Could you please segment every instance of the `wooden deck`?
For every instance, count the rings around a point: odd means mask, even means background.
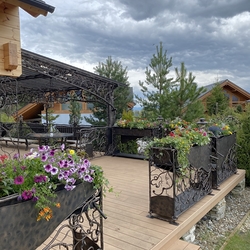
[[[106,193],[106,197],[104,197],[104,212],[108,218],[104,222],[104,250],[143,250],[197,250],[201,248],[189,243],[178,240],[224,197],[241,181],[245,178],[245,170],[240,170],[220,185],[220,190],[214,190],[212,195],[208,195],[180,216],[177,222],[180,224],[177,226],[173,225],[168,222],[154,218],[148,218],[149,202],[149,179],[148,162],[144,160],[105,156],[91,160],[93,164],[100,165],[103,169],[106,177],[109,179],[110,183],[114,188],[114,192],[110,193]],[[46,242],[36,250],[41,250],[46,246]],[[72,238],[68,237],[69,242],[72,242]]]
[[[220,190],[214,190],[212,195],[208,195],[180,216],[178,220],[179,226],[173,225],[165,221],[154,218],[148,218],[149,202],[149,184],[148,161],[116,157],[101,157],[103,158],[94,159],[92,163],[102,166],[107,177],[114,188],[115,193],[108,193],[104,199],[104,211],[108,218],[104,222],[104,241],[106,250],[119,249],[129,250],[144,249],[150,250],[170,249],[170,246],[174,247],[175,243],[194,225],[239,183],[239,182],[245,178],[245,170],[239,170],[238,174],[234,175],[227,180],[220,186]],[[180,248],[178,249],[197,249],[199,248]]]

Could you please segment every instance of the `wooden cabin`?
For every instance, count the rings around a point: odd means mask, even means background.
[[[241,88],[234,83],[227,79],[219,82],[218,83],[220,85],[223,90],[225,94],[228,98],[230,107],[236,107],[240,105],[241,105],[243,110],[244,110],[245,106],[250,100],[250,93]],[[215,86],[217,83],[214,83],[203,87],[205,87],[207,91],[198,98],[202,101],[206,111],[206,106],[207,98],[211,95],[213,87],[215,87]]]
[[[55,8],[47,4],[41,0],[0,0],[0,76],[8,76],[17,77],[22,74],[21,55],[20,23],[19,14],[19,8],[21,8],[28,13],[34,17],[41,15],[47,16],[48,12],[53,13]]]

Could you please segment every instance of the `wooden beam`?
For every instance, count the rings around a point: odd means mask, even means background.
[[[34,17],[36,17],[40,15],[41,14],[45,16],[47,16],[48,13],[49,12],[44,10],[33,6],[19,1],[17,0],[0,0],[0,1],[5,2],[12,5],[20,7]]]
[[[13,43],[5,43],[7,44],[3,44],[4,58],[4,69],[7,70],[12,70],[17,69],[18,65],[18,57],[17,48],[17,44]]]

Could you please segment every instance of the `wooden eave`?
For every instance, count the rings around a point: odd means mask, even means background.
[[[0,4],[7,3],[21,8],[28,13],[34,17],[41,15],[47,16],[48,12],[53,13],[55,8],[55,7],[49,5],[42,1],[38,0],[0,0]]]
[[[239,92],[241,94],[246,97],[247,100],[250,100],[250,93],[249,93],[243,89],[238,86],[227,79],[228,80],[223,81],[220,85],[222,88],[226,86],[228,86],[235,90],[235,92]],[[211,94],[211,90],[210,90],[199,98],[200,100],[204,100],[205,99]],[[204,87],[206,87],[205,85]]]

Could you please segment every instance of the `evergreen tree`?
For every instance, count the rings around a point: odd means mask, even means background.
[[[105,63],[100,63],[100,61],[98,66],[94,68],[95,72],[100,75],[111,79],[121,83],[125,84],[125,86],[120,86],[114,90],[114,106],[116,109],[116,118],[119,119],[122,115],[122,111],[127,109],[127,103],[132,102],[133,100],[133,95],[131,89],[129,85],[127,73],[127,67],[123,68],[121,62],[111,60],[113,59],[109,56]],[[93,125],[107,125],[108,110],[107,105],[99,102],[95,102],[92,109],[93,113],[90,117],[84,119],[89,123]]]
[[[82,120],[81,113],[81,104],[77,101],[76,94],[74,94],[71,98],[69,105],[69,112],[70,110],[69,119],[69,124],[75,125],[79,125],[81,120]]]
[[[246,112],[241,113],[241,117],[240,122],[241,126],[239,130],[238,128],[237,135],[237,144],[239,145],[237,148],[237,167],[240,169],[245,169],[246,171],[246,182],[247,186],[250,186],[250,106],[249,103],[246,107]]]
[[[142,115],[148,118],[155,120],[158,116],[162,116],[164,119],[169,118],[170,111],[168,107],[169,107],[171,100],[170,96],[172,87],[173,87],[172,78],[166,78],[170,71],[169,70],[172,65],[172,58],[167,59],[167,51],[163,51],[163,46],[161,41],[160,46],[156,46],[156,54],[153,54],[150,65],[146,68],[145,75],[146,73],[146,78],[145,82],[138,81],[141,88],[142,93],[144,97],[140,97],[136,94],[136,99],[139,104],[143,107]]]
[[[229,105],[229,101],[224,92],[222,88],[223,87],[220,87],[219,83],[216,83],[212,90],[211,89],[211,94],[207,99],[206,101],[207,105],[207,110],[209,115],[216,115],[222,113],[227,109]]]
[[[194,81],[196,77],[191,74],[193,72],[187,73],[184,62],[181,63],[180,71],[175,67],[176,78],[175,83],[176,81],[176,86],[172,92],[171,114],[171,118],[179,117],[185,120],[190,121],[195,120],[193,119],[200,118],[204,113],[204,109],[202,103],[198,99],[201,94],[205,92],[204,87],[198,87]]]

